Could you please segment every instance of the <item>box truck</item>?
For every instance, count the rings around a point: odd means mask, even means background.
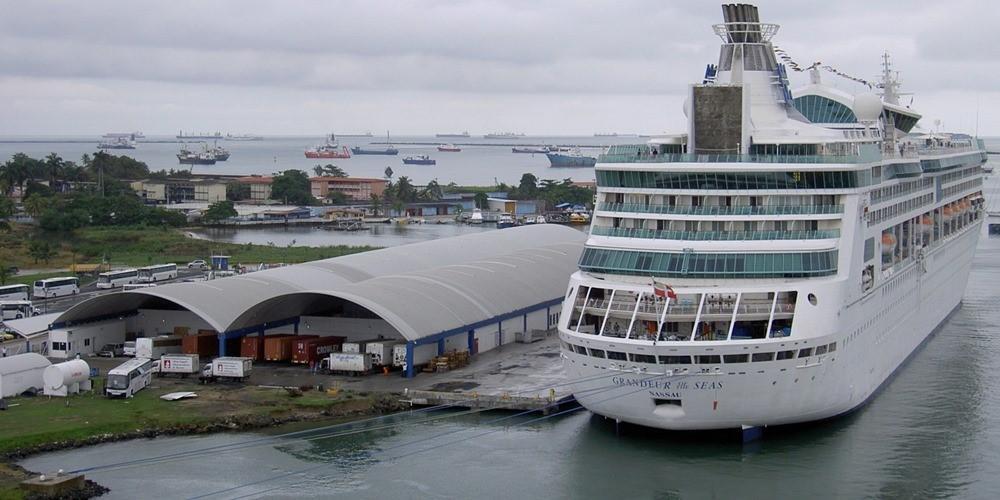
[[[185,377],[189,375],[199,373],[201,369],[200,356],[197,354],[166,354],[160,357],[159,373],[162,375],[171,374],[176,374]]]

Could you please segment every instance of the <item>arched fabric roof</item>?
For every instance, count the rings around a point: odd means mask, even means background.
[[[303,314],[322,296],[341,298],[366,308],[384,319],[410,340],[484,320],[560,297],[565,289],[570,274],[574,272],[587,235],[583,232],[551,223],[472,234],[418,243],[329,259],[206,282],[179,283],[104,295],[85,301],[61,314],[54,323],[76,322],[128,313],[140,308],[171,306],[182,307],[198,315],[218,331],[230,331]]]
[[[33,369],[44,368],[52,364],[50,361],[42,355],[35,353],[24,353],[0,358],[0,375],[9,375],[18,373]]]

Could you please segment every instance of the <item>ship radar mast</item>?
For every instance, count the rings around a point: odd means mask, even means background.
[[[882,69],[881,82],[878,86],[882,91],[881,95],[884,102],[895,105],[899,105],[899,96],[910,94],[900,92],[901,83],[899,79],[899,71],[892,71],[892,65],[890,55],[885,51],[882,56]]]

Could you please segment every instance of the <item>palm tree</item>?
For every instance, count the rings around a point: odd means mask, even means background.
[[[436,201],[442,199],[444,192],[436,179],[428,182],[420,194],[420,198],[429,201]]]
[[[371,192],[370,198],[371,204],[371,208],[375,216],[381,215],[382,202],[383,202],[382,198],[377,194]]]
[[[25,213],[33,217],[38,217],[49,207],[49,200],[46,198],[36,193],[31,195],[23,201]]]
[[[43,168],[50,187],[55,188],[55,183],[63,177],[66,162],[54,152],[45,157]]]

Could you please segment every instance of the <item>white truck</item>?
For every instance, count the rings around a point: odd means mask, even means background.
[[[383,338],[373,338],[373,339],[345,342],[342,345],[341,351],[347,353],[363,353],[367,352],[366,348],[368,343],[377,342],[386,342],[391,340]]]
[[[329,370],[334,373],[363,374],[371,372],[372,368],[372,358],[370,354],[366,353],[346,353],[340,352],[338,353],[331,353],[327,359],[325,360]]]
[[[174,374],[186,377],[190,375],[199,373],[201,366],[199,354],[165,354],[160,358],[159,367],[159,375]]]
[[[415,367],[427,364],[437,355],[437,344],[428,344],[418,345],[414,347],[413,363]],[[407,368],[406,363],[406,343],[394,345],[392,351],[392,366],[405,370]]]
[[[162,335],[164,336],[136,338],[135,357],[139,358],[154,359],[158,359],[165,354],[174,354],[182,352],[182,337],[177,335]]]
[[[365,352],[371,355],[372,359],[372,365],[377,367],[384,366],[393,366],[393,348],[402,342],[395,340],[381,340],[367,343],[365,347]]]
[[[216,378],[246,380],[250,375],[252,368],[252,359],[245,357],[219,357],[212,361],[211,366],[211,377]]]

